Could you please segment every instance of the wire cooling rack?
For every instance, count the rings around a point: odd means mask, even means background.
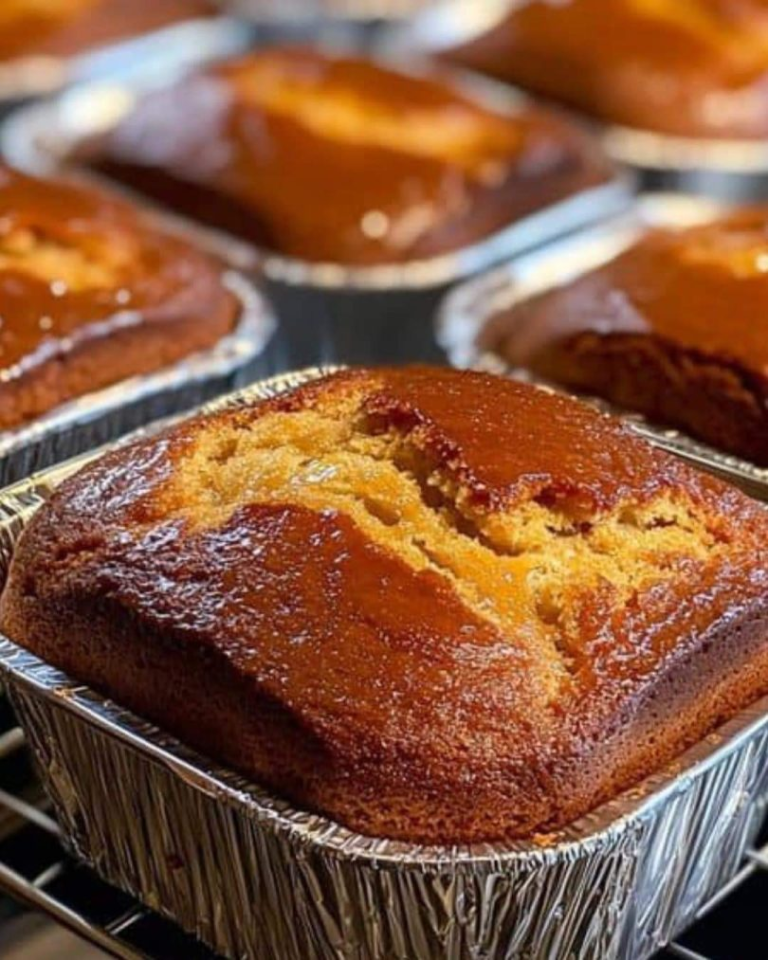
[[[20,728],[16,724],[7,702],[0,693],[0,890],[25,906],[41,912],[109,955],[128,960],[217,960],[216,956],[174,925],[100,880],[96,875],[66,854],[61,845],[58,826],[49,814],[47,802],[35,778]],[[768,901],[768,831],[747,855],[743,867],[730,883],[703,907],[694,926],[653,960],[766,960],[762,914]]]

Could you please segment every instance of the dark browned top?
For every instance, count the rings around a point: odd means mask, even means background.
[[[691,136],[763,138],[768,132],[768,4],[763,0],[557,0],[529,0],[517,6],[504,23],[470,45],[450,53],[449,57],[614,122],[641,128]]]
[[[679,231],[653,231],[606,265],[550,293],[535,298],[492,320],[482,336],[483,345],[503,353],[514,365],[536,367],[541,354],[554,345],[586,332],[604,337],[626,334],[647,334],[702,356],[733,364],[762,378],[768,377],[768,209],[750,207],[706,225]]]
[[[264,247],[309,260],[361,264],[399,261],[455,248],[475,240],[536,209],[606,178],[607,166],[581,134],[559,118],[525,109],[510,118],[483,108],[438,79],[403,75],[358,59],[329,57],[307,49],[276,49],[210,68],[144,99],[111,135],[83,147],[81,158],[114,177],[209,224],[229,230]]]
[[[476,505],[484,509],[507,510],[534,500],[547,507],[566,510],[571,504],[595,512],[609,511],[626,498],[642,502],[668,489],[677,490],[683,484],[690,495],[698,498],[707,483],[671,458],[657,457],[647,445],[632,441],[622,429],[581,404],[504,379],[419,368],[389,372],[385,381],[366,401],[365,408],[380,426],[408,432],[420,427],[420,443],[451,477],[470,492]]]
[[[720,482],[693,471],[581,404],[502,379],[478,374],[421,368],[341,374],[274,401],[197,420],[109,455],[66,482],[32,524],[17,561],[28,582],[51,583],[56,594],[98,595],[193,649],[209,648],[235,665],[258,688],[290,707],[305,728],[332,740],[351,768],[370,749],[451,755],[458,744],[468,747],[462,762],[500,764],[526,755],[525,737],[541,752],[565,712],[589,725],[602,722],[619,701],[625,710],[672,650],[682,651],[730,609],[752,602],[768,587],[762,553],[768,526],[763,510]],[[477,528],[484,513],[544,508],[554,528],[570,513],[580,522],[562,536],[583,536],[610,516],[632,526],[631,512],[662,496],[682,506],[710,546],[661,561],[657,582],[617,604],[617,586],[608,582],[572,597],[575,622],[551,653],[549,634],[525,599],[505,629],[462,599],[450,578],[428,568],[420,570],[364,532],[345,512],[271,500],[256,467],[242,481],[256,483],[250,494],[239,492],[228,517],[216,524],[196,512],[191,482],[174,486],[173,478],[204,441],[216,450],[206,463],[223,465],[232,453],[230,438],[219,450],[217,440],[245,434],[270,414],[321,409],[361,392],[367,435],[398,434],[418,451],[431,472],[469,492],[478,514],[455,492],[451,498],[466,522],[457,534],[487,547]],[[515,552],[497,544],[497,562],[519,564],[506,589],[524,596],[527,573],[539,563],[536,550]],[[551,671],[559,678],[562,660],[571,664],[554,694]],[[436,777],[457,776],[455,755]],[[579,714],[575,704],[590,701],[590,714]],[[644,549],[653,557],[653,538]]]
[[[211,15],[215,11],[209,0],[4,0],[0,6],[0,61],[33,56],[70,56],[112,42],[121,40],[163,27],[175,21]]]
[[[155,230],[131,204],[103,191],[70,182],[32,178],[4,166],[0,167],[0,382],[7,382],[88,340],[107,338],[117,330],[150,319],[197,317],[235,311],[231,296],[222,284],[220,266],[187,242]]]

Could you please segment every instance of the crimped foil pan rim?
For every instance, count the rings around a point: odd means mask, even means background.
[[[114,75],[137,69],[137,61],[145,66],[150,57],[173,58],[173,67],[177,69],[242,49],[245,30],[233,17],[219,16],[208,18],[195,18],[169,24],[141,35],[119,39],[73,56],[29,55],[0,62],[0,107],[34,96],[49,95],[73,82],[83,81],[89,77]]]
[[[197,382],[226,377],[262,353],[276,330],[277,324],[271,307],[252,281],[234,270],[227,270],[222,274],[224,283],[237,298],[241,310],[236,326],[210,349],[198,352],[152,374],[140,374],[66,402],[26,425],[0,432],[0,462],[27,447],[44,441],[47,437],[74,426],[82,426],[120,407],[126,400],[139,401]]]
[[[67,163],[66,154],[87,134],[106,130],[122,116],[130,98],[151,86],[135,77],[122,81],[81,83],[58,95],[21,108],[8,117],[0,133],[0,152],[16,167],[43,175],[65,171],[85,180],[105,185],[153,208],[243,271],[259,271],[265,278],[285,284],[331,290],[394,292],[434,289],[469,277],[504,259],[517,256],[552,240],[605,218],[629,205],[636,181],[632,173],[614,165],[607,180],[557,200],[460,249],[429,258],[398,263],[360,266],[308,261],[277,254],[164,207],[141,194],[92,171]],[[441,69],[464,94],[497,111],[511,113],[532,101],[530,96],[464,70]],[[385,66],[405,70],[416,75],[430,68],[425,61],[406,62],[400,57],[385,53],[374,58]],[[77,112],[95,118],[105,115],[99,103],[107,103],[108,120],[68,134],[62,128]],[[360,50],[357,44],[336,44],[331,51]],[[115,113],[114,103],[123,99],[123,108]],[[51,133],[57,141],[56,148],[50,144]]]
[[[499,266],[464,283],[448,293],[440,305],[436,321],[436,338],[453,366],[478,369],[509,376],[561,393],[572,393],[561,385],[547,381],[522,368],[512,368],[495,354],[478,349],[474,342],[490,312],[525,299],[531,292],[525,289],[537,272],[539,263],[554,265],[568,249],[585,248],[588,243],[603,244],[609,251],[611,234],[615,235],[617,245],[611,254],[625,248],[624,235],[629,243],[648,226],[674,225],[674,219],[664,218],[665,205],[681,211],[686,222],[702,222],[727,209],[728,205],[713,199],[691,197],[674,193],[661,193],[642,196],[627,215],[586,229],[517,261]],[[600,398],[580,393],[577,398],[625,421],[633,430],[652,442],[702,468],[719,474],[736,483],[761,500],[768,500],[768,467],[760,467],[738,456],[721,451],[676,429],[652,423],[641,414],[613,405]],[[534,290],[540,293],[574,277],[568,276]]]
[[[168,734],[52,667],[0,634],[0,674],[8,684],[22,684],[161,764],[208,795],[242,811],[262,826],[279,832],[298,845],[308,845],[336,859],[367,863],[377,869],[416,870],[497,868],[515,861],[546,863],[582,857],[608,847],[631,826],[653,817],[654,811],[674,795],[690,788],[693,782],[768,723],[768,696],[760,699],[655,773],[558,833],[516,843],[439,846],[428,846],[365,836],[353,832],[323,816],[301,811],[237,774],[206,759]],[[104,451],[93,451],[6,488],[0,495],[0,536],[15,539],[46,493]],[[220,410],[273,396],[339,368],[313,368],[273,377],[202,406],[203,411]],[[160,431],[163,421],[121,439],[120,445]],[[194,410],[173,422],[195,415]]]
[[[271,24],[302,25],[307,21],[312,23],[327,21],[353,23],[363,23],[371,21],[390,21],[406,17],[422,9],[431,0],[302,0],[286,3],[279,0],[229,0],[226,7],[257,24]]]

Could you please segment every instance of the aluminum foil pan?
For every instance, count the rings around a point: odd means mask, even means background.
[[[346,362],[393,362],[411,359],[442,359],[433,341],[431,319],[442,295],[455,282],[626,208],[630,204],[634,184],[631,178],[617,171],[607,182],[586,189],[523,218],[484,239],[451,253],[403,264],[352,267],[331,263],[310,263],[261,250],[248,243],[177,216],[176,221],[240,270],[260,272],[281,320],[284,368],[340,359]],[[156,77],[134,76],[130,81],[84,84],[50,100],[26,107],[14,114],[0,131],[0,150],[16,167],[45,175],[62,168],[78,142],[114,127],[130,110],[139,96],[163,82]],[[527,99],[496,84],[457,73],[457,83],[466,92],[497,110],[516,111]],[[96,175],[79,172],[91,179]]]
[[[235,53],[246,48],[250,39],[250,31],[235,19],[219,17],[177,23],[138,37],[118,42],[72,57],[31,56],[0,63],[0,112],[30,97],[53,93],[72,83],[108,77],[125,78],[141,73],[171,73],[188,68],[196,64]]]
[[[642,186],[647,189],[700,193],[728,200],[754,200],[768,197],[768,144],[763,140],[749,140],[683,137],[602,122],[578,112],[577,117],[587,121],[611,158],[637,171]],[[461,0],[442,0],[429,6],[405,23],[391,27],[380,41],[386,50],[420,57],[439,54],[477,39],[497,26],[522,0],[487,0],[483,3],[471,5]]]
[[[719,201],[677,194],[658,193],[640,197],[631,211],[480,276],[456,288],[445,299],[439,310],[436,337],[454,366],[478,368],[505,374],[562,391],[556,384],[546,384],[528,370],[510,368],[503,359],[478,347],[477,338],[488,319],[495,314],[555,287],[569,282],[612,259],[632,244],[650,227],[685,227],[707,222],[725,211],[728,207]],[[621,410],[599,399],[581,396],[603,410],[619,416],[646,438],[699,466],[722,475],[760,499],[768,499],[768,470],[694,440],[679,431],[654,425],[640,415]]]
[[[270,307],[253,283],[235,271],[225,274],[225,282],[241,302],[240,318],[235,329],[210,349],[191,356],[170,367],[149,375],[137,376],[67,402],[27,425],[0,433],[0,485],[6,485],[44,467],[73,456],[159,417],[187,409],[224,391],[244,384],[271,371],[272,359],[266,351],[276,326]]]
[[[299,810],[208,760],[4,639],[0,641],[0,669],[71,849],[108,880],[179,923],[225,957],[267,960],[523,960],[628,960],[648,957],[694,918],[698,908],[737,872],[744,849],[758,831],[768,790],[768,697],[754,705],[657,774],[556,835],[510,845],[427,847],[359,836],[322,817]],[[91,454],[37,476],[0,494],[0,577],[4,577],[17,538],[32,514],[60,483],[91,458]],[[319,375],[317,370],[273,378],[210,408],[269,396]]]
[[[309,23],[344,22],[354,23],[389,22],[408,17],[429,6],[430,0],[221,0],[224,7],[229,11],[253,20],[256,24],[275,23],[300,26]]]

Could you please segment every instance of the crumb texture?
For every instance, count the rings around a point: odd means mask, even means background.
[[[212,434],[199,433],[193,448],[181,459],[167,492],[170,516],[175,513],[195,528],[222,527],[238,509],[251,504],[288,504],[317,512],[330,510],[348,517],[370,540],[396,555],[414,570],[430,570],[445,578],[474,613],[491,621],[513,643],[520,643],[546,674],[552,697],[569,678],[570,650],[578,656],[579,609],[602,588],[617,606],[641,591],[679,575],[681,564],[715,557],[727,535],[687,498],[667,490],[645,503],[623,502],[602,513],[572,503],[548,504],[541,494],[517,501],[511,510],[486,511],[472,503],[471,489],[459,481],[420,442],[419,430],[379,426],[365,409],[368,384],[340,398],[332,397],[309,410],[274,413],[246,425],[234,423]]]

